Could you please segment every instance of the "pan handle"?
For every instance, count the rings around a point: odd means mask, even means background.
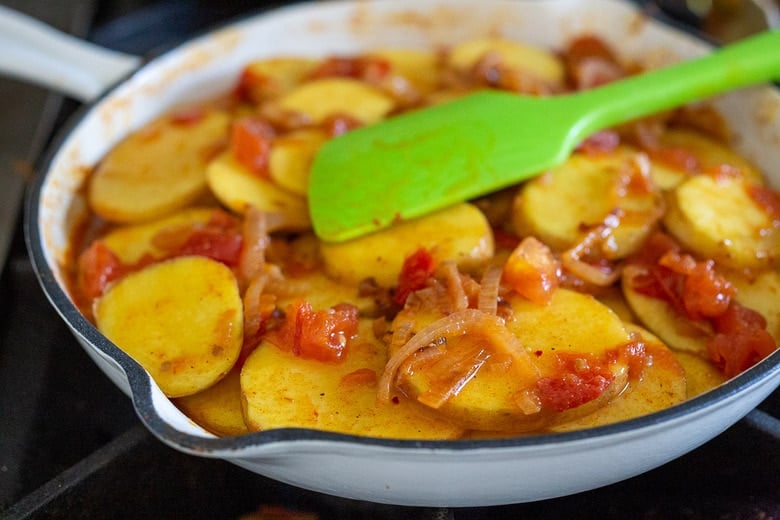
[[[31,82],[71,96],[83,102],[91,101],[116,82],[137,68],[141,62],[140,57],[106,49],[61,32],[33,18],[0,5],[0,74],[11,76]]]

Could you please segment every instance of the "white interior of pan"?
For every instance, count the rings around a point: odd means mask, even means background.
[[[707,52],[708,47],[693,38],[647,20],[628,3],[616,0],[570,0],[522,1],[384,0],[374,1],[300,4],[229,26],[194,41],[150,63],[95,104],[70,134],[54,157],[41,193],[39,223],[46,259],[57,280],[62,284],[70,228],[83,215],[84,205],[80,192],[90,168],[116,143],[133,130],[175,106],[226,92],[233,86],[242,67],[253,58],[297,54],[322,56],[380,47],[424,47],[447,45],[478,36],[497,35],[556,49],[573,35],[592,31],[611,43],[624,56],[654,66]],[[733,128],[736,147],[763,168],[775,186],[780,186],[780,97],[774,89],[756,88],[722,97],[715,104]],[[200,429],[182,421],[172,405],[157,410],[178,427],[195,434]]]

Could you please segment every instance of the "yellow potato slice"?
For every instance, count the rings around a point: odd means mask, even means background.
[[[683,401],[689,396],[687,388],[688,381],[686,372],[671,351],[659,339],[640,327],[633,325],[626,325],[629,330],[639,333],[645,343],[645,350],[652,360],[646,367],[641,378],[631,379],[627,389],[607,405],[588,415],[554,426],[550,429],[557,432],[579,430],[619,422],[651,413],[670,407]]]
[[[260,101],[271,98],[276,98],[292,90],[300,84],[305,78],[318,64],[319,60],[297,57],[277,57],[253,61],[248,64],[244,71],[249,97],[255,101]]]
[[[428,248],[436,260],[453,259],[461,268],[468,271],[485,263],[492,257],[494,250],[492,231],[482,212],[470,203],[462,203],[429,215],[397,224],[390,228],[346,242],[338,243],[323,243],[321,249],[326,271],[335,278],[345,283],[355,284],[372,276],[380,286],[389,287],[395,285],[405,258],[421,247]]]
[[[509,299],[515,317],[507,322],[507,329],[517,337],[537,368],[539,377],[554,376],[559,372],[556,354],[582,354],[605,360],[613,350],[631,342],[631,338],[621,320],[608,308],[590,296],[561,288],[555,292],[550,305],[536,305],[518,295]],[[440,404],[437,411],[470,429],[489,431],[523,431],[534,430],[546,425],[565,421],[594,411],[622,392],[628,381],[628,364],[618,360],[609,367],[615,379],[598,399],[560,413],[553,413],[544,410],[534,413],[524,412],[518,403],[518,396],[536,385],[536,378],[529,380],[523,367],[506,369],[507,358],[500,356],[487,358],[477,372],[462,388],[459,393]],[[401,372],[399,386],[411,398],[422,399],[436,386],[424,368],[417,370]],[[447,349],[480,349],[488,342],[475,330],[466,335],[447,338]]]
[[[303,197],[307,196],[309,172],[312,161],[318,150],[328,138],[325,132],[314,129],[305,129],[288,133],[274,140],[270,150],[269,165],[270,178],[281,187],[293,193]]]
[[[403,400],[385,405],[377,405],[377,383],[372,377],[361,377],[362,374],[381,374],[387,358],[386,347],[374,338],[370,320],[361,320],[358,337],[350,341],[345,359],[339,363],[326,363],[297,357],[265,341],[247,358],[241,373],[241,384],[246,423],[251,430],[266,430],[285,427],[303,427],[358,435],[402,439],[449,439],[461,437],[463,430],[445,420],[435,417],[414,402]]]
[[[207,174],[208,186],[219,201],[232,210],[238,213],[244,213],[250,205],[262,211],[276,214],[282,217],[280,226],[284,229],[302,230],[310,227],[310,222],[307,205],[304,198],[281,188],[272,182],[252,173],[233,158],[232,154],[228,150],[216,158],[208,165]]]
[[[167,396],[176,397],[194,394],[211,386],[227,374],[237,360],[243,341],[243,321],[242,304],[235,278],[231,270],[222,264],[204,257],[179,257],[153,265],[125,277],[109,288],[95,304],[94,315],[98,329],[147,370]]]
[[[741,177],[727,177],[717,178],[707,175],[697,175],[678,185],[669,197],[668,209],[663,221],[670,233],[685,246],[704,258],[711,258],[722,265],[735,268],[765,268],[774,264],[780,257],[780,229],[774,225],[773,219],[749,193],[750,185]]]
[[[142,130],[131,135],[112,149],[96,168],[88,183],[88,202],[95,213],[107,220],[128,223],[154,219],[165,215],[190,203],[206,192],[206,168],[209,160],[226,142],[229,120],[227,113],[216,110],[207,110],[203,116],[194,121],[178,122],[174,116],[163,117],[155,121]]]
[[[212,386],[202,391],[192,395],[174,399],[174,403],[179,409],[200,426],[218,436],[234,436],[248,433],[243,416],[241,401],[240,376],[240,368],[234,368],[221,380]]]
[[[300,299],[306,299],[314,309],[328,309],[338,304],[348,302],[358,307],[361,315],[373,315],[376,305],[372,297],[364,296],[359,296],[357,286],[339,283],[318,270],[302,274],[286,276],[284,282],[274,286],[274,292],[277,296],[277,307],[284,309],[289,305]]]
[[[722,166],[728,166],[737,169],[743,177],[755,183],[763,183],[762,175],[757,167],[723,143],[714,139],[693,131],[684,129],[673,128],[665,131],[659,138],[659,145],[663,148],[678,148],[692,154],[698,161],[701,171],[707,172]],[[660,161],[653,160],[651,170],[651,176],[656,184],[663,189],[667,190],[673,188],[689,177],[691,173]]]
[[[630,162],[644,159],[627,149],[622,148],[612,153],[601,155],[574,154],[565,163],[526,183],[516,196],[513,212],[513,224],[521,235],[534,235],[556,251],[563,251],[577,244],[584,236],[583,226],[599,224],[614,210],[620,210],[626,213],[613,231],[609,246],[603,251],[607,259],[622,258],[636,251],[652,230],[659,215],[660,192],[652,189],[647,192],[629,191],[623,196],[619,196],[622,176],[625,168],[635,168]]]
[[[742,305],[760,313],[767,320],[767,330],[779,345],[780,343],[780,273],[776,270],[767,270],[749,275],[739,272],[730,272],[724,273],[726,277],[737,289],[737,294],[735,298]]]
[[[537,47],[498,38],[484,38],[467,41],[457,45],[451,49],[449,56],[449,64],[457,69],[466,70],[471,68],[488,53],[493,53],[497,55],[503,64],[514,69],[525,71],[552,85],[561,85],[564,79],[564,68],[562,62],[550,51]]]
[[[368,53],[367,57],[377,57],[388,61],[391,68],[391,77],[401,77],[415,90],[417,94],[424,95],[428,94],[435,90],[439,81],[439,58],[435,52],[428,50],[406,49],[381,49]],[[391,84],[389,90],[394,91]]]
[[[394,107],[394,100],[382,91],[363,82],[348,78],[327,78],[306,82],[280,98],[278,104],[282,110],[303,114],[316,124],[322,122],[329,116],[342,115],[349,116],[367,124],[376,122],[384,118]]]
[[[712,334],[711,327],[707,322],[701,321],[694,322],[678,314],[666,301],[641,294],[635,290],[633,279],[641,273],[635,266],[626,266],[622,275],[622,285],[623,293],[632,310],[642,324],[673,350],[691,353],[708,359],[707,343]]]
[[[140,260],[143,255],[148,254],[155,258],[160,258],[164,253],[153,241],[154,237],[160,233],[169,230],[173,231],[180,228],[185,228],[197,223],[204,223],[208,222],[216,208],[187,208],[171,215],[148,223],[122,226],[106,234],[102,239],[107,247],[113,252],[126,264],[132,264]]]
[[[721,371],[716,368],[712,363],[694,354],[679,351],[674,353],[677,360],[685,371],[687,383],[687,397],[692,398],[697,396],[716,387],[725,382],[726,378]]]

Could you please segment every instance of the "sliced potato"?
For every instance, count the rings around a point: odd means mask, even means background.
[[[161,217],[192,202],[206,192],[206,168],[209,160],[226,142],[229,120],[227,113],[216,110],[206,110],[203,116],[193,121],[182,122],[170,115],[155,121],[142,130],[131,135],[112,149],[96,168],[88,185],[88,201],[93,211],[106,220],[120,222],[137,222]]]
[[[328,138],[324,131],[313,129],[305,129],[288,133],[274,140],[271,148],[269,160],[269,172],[273,181],[284,189],[303,197],[307,197],[309,171],[313,159],[320,147]]]
[[[276,57],[253,61],[246,66],[244,73],[246,86],[250,98],[257,102],[271,98],[276,98],[292,90],[300,84],[303,80],[318,64],[319,60],[299,57]]]
[[[395,285],[405,258],[421,247],[429,249],[437,260],[453,259],[461,268],[467,270],[472,269],[488,261],[494,253],[494,244],[491,229],[483,214],[472,204],[462,203],[429,215],[400,223],[379,232],[342,243],[323,243],[321,248],[326,270],[333,277],[345,283],[355,284],[372,276],[381,286],[388,287]]]
[[[155,258],[160,258],[164,253],[154,242],[154,237],[162,232],[188,227],[194,224],[208,222],[216,208],[187,208],[171,215],[148,223],[123,226],[113,230],[104,236],[103,240],[107,247],[113,252],[126,264],[132,264],[136,262],[143,256],[148,254]]]
[[[439,81],[439,59],[436,53],[430,50],[406,49],[396,48],[398,49],[381,49],[369,52],[367,57],[376,57],[386,60],[390,65],[391,78],[399,76],[409,83],[418,94],[425,95],[435,90]],[[394,90],[390,84],[391,91]]]
[[[729,272],[725,273],[726,278],[737,288],[736,300],[741,304],[760,313],[767,320],[767,330],[779,345],[780,343],[780,273],[776,270],[766,270],[749,276],[739,272]]]
[[[629,343],[631,339],[621,320],[608,308],[590,296],[564,289],[555,291],[550,305],[538,305],[516,295],[509,300],[515,316],[507,322],[508,331],[517,337],[527,352],[535,370],[530,372],[524,367],[514,367],[521,359],[510,361],[498,351],[491,353],[489,336],[483,337],[480,330],[469,330],[468,334],[446,338],[446,349],[487,350],[490,356],[483,359],[481,366],[456,395],[438,404],[438,412],[471,429],[505,431],[526,431],[569,420],[591,412],[605,405],[623,390],[628,380],[628,361],[609,361],[618,348]],[[613,381],[600,397],[560,413],[542,409],[534,412],[524,411],[518,402],[525,391],[534,391],[538,378],[555,377],[559,374],[558,354],[574,354],[597,359],[607,364],[614,377]],[[437,395],[439,384],[431,379],[431,372],[422,365],[417,369],[401,372],[399,386],[410,397],[426,402],[428,393],[432,392]]]
[[[168,397],[179,397],[199,392],[213,385],[228,373],[237,360],[243,341],[243,321],[242,304],[235,278],[231,270],[222,264],[204,257],[182,257],[152,265],[125,277],[109,288],[95,304],[94,315],[98,329],[145,368]]]
[[[671,234],[685,246],[705,258],[711,258],[724,266],[736,268],[765,268],[774,264],[780,257],[780,228],[775,227],[772,216],[750,195],[750,184],[741,177],[726,176],[718,178],[707,175],[698,175],[687,180],[676,187],[669,198],[668,209],[664,219],[664,224]]]
[[[619,210],[624,213],[619,225],[613,229],[604,254],[609,259],[622,258],[634,252],[654,228],[655,223],[660,214],[658,208],[661,203],[660,192],[656,190],[622,190],[621,183],[627,168],[637,168],[632,162],[644,160],[632,151],[622,148],[612,153],[601,155],[574,154],[565,163],[526,183],[517,194],[513,212],[513,224],[520,234],[535,236],[557,251],[563,251],[577,244],[585,234],[583,227],[599,224],[612,212]]]
[[[174,399],[174,404],[190,418],[203,428],[219,436],[232,436],[245,434],[249,432],[244,421],[241,402],[240,369],[235,367],[221,380],[212,386],[195,394]]]
[[[247,207],[252,206],[262,211],[277,214],[282,217],[281,225],[286,229],[300,230],[310,228],[310,223],[307,204],[304,198],[281,188],[272,182],[254,174],[234,159],[230,152],[225,152],[209,163],[207,173],[208,185],[213,193],[225,206],[238,213],[246,212]]]
[[[677,360],[685,371],[687,383],[687,397],[692,398],[720,385],[727,379],[719,369],[713,364],[700,356],[686,352],[679,351],[674,353]]]
[[[349,116],[367,124],[376,122],[384,118],[394,107],[394,102],[392,98],[380,90],[365,83],[354,79],[337,77],[309,81],[299,86],[279,99],[279,107],[284,110],[305,115],[314,123],[320,123],[330,116],[341,115]]]
[[[503,39],[492,37],[470,40],[452,47],[449,56],[449,64],[457,69],[466,70],[471,68],[488,53],[494,53],[499,57],[502,63],[511,68],[524,71],[552,85],[562,85],[564,78],[564,68],[562,62],[550,51],[537,47]]]
[[[645,348],[652,361],[646,366],[641,378],[631,379],[627,389],[607,405],[588,415],[552,427],[551,431],[572,431],[619,422],[651,413],[670,407],[683,401],[688,397],[687,384],[687,374],[674,355],[659,339],[640,327],[633,325],[628,325],[629,330],[639,333],[645,343]]]
[[[668,346],[676,351],[688,352],[708,359],[707,343],[712,334],[711,326],[705,321],[694,322],[678,314],[666,301],[641,294],[634,287],[634,278],[640,274],[637,268],[633,266],[625,266],[622,277],[622,287],[624,295],[632,310],[642,324],[651,332],[656,335]]]
[[[314,309],[328,309],[338,304],[348,302],[358,307],[361,315],[373,315],[376,305],[372,298],[365,296],[359,296],[357,286],[342,284],[332,279],[320,271],[315,271],[297,275],[286,276],[282,286],[273,288],[278,297],[277,306],[283,309],[288,305],[300,299],[306,299]]]
[[[241,373],[241,383],[245,418],[250,430],[266,430],[285,427],[304,427],[358,435],[405,439],[449,439],[461,437],[463,429],[432,415],[414,402],[403,400],[385,405],[377,405],[377,377],[382,371],[387,358],[386,347],[374,338],[370,320],[361,320],[358,337],[350,341],[345,359],[339,363],[327,363],[301,358],[280,349],[268,342],[264,342],[247,358]]]
[[[727,166],[735,169],[745,178],[756,183],[763,183],[762,176],[757,167],[723,143],[700,133],[684,129],[672,128],[666,130],[659,138],[659,146],[663,149],[680,149],[695,156],[701,171],[706,172],[723,166]],[[660,160],[652,160],[651,176],[656,184],[663,189],[672,189],[690,176],[689,171],[679,168]]]

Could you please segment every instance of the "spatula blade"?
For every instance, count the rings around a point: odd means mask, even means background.
[[[576,144],[570,121],[553,121],[553,115],[565,119],[567,115],[549,108],[556,98],[529,98],[502,92],[491,91],[476,94],[439,106],[389,119],[381,124],[355,130],[331,141],[319,152],[312,166],[309,183],[310,211],[316,234],[325,241],[342,241],[386,227],[397,221],[414,218],[462,201],[493,191],[530,177],[542,170],[565,159]]]

